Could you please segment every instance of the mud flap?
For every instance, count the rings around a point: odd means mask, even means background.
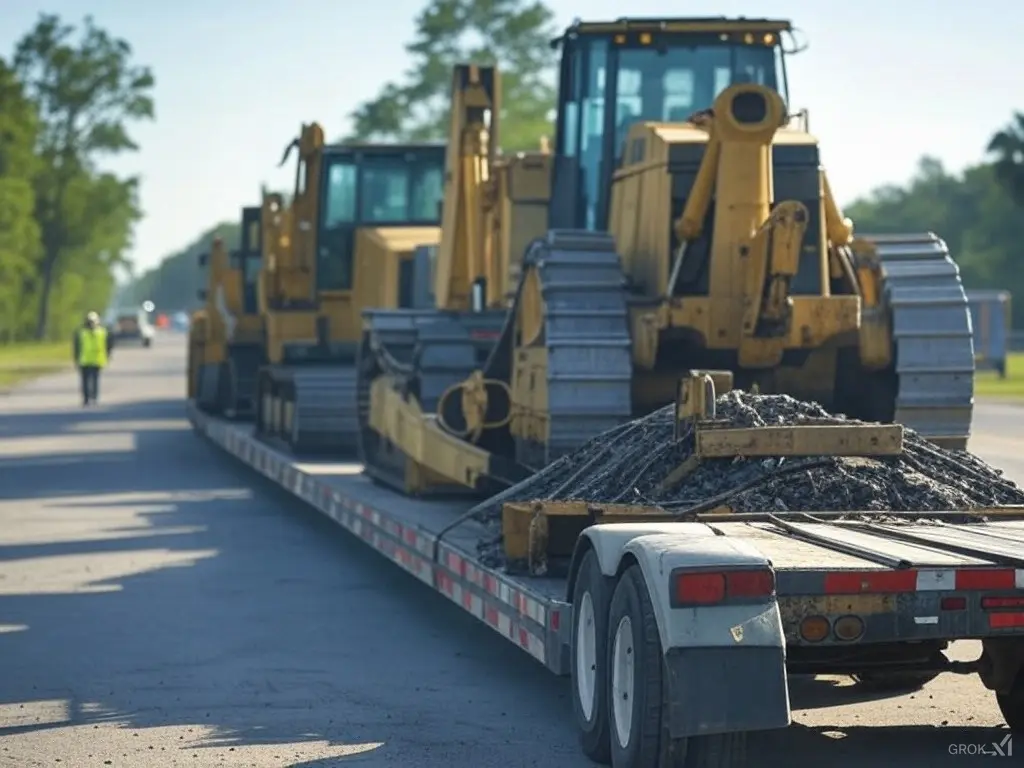
[[[668,724],[672,738],[678,738],[731,732],[765,730],[788,727],[791,721],[784,647],[692,647],[671,649],[665,656],[666,680],[669,690]]]

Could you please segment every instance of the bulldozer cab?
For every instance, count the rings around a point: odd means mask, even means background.
[[[262,266],[262,249],[261,208],[257,206],[242,208],[241,232],[237,266],[242,283],[243,311],[247,315],[259,314],[259,278]]]
[[[445,159],[445,147],[442,143],[386,146],[325,146],[321,179],[321,200],[315,259],[316,289],[318,294],[352,290],[354,282],[355,240],[357,230],[367,227],[427,227],[440,225],[440,205],[443,194]]]
[[[692,19],[626,19],[605,23],[574,23],[554,45],[562,47],[550,216],[551,228],[607,229],[612,177],[622,159],[627,131],[636,122],[684,122],[693,114],[710,108],[717,95],[734,83],[753,83],[773,88],[788,103],[784,53],[780,37],[792,30],[789,22],[761,19],[696,18]]]

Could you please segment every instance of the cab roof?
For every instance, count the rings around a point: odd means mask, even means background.
[[[417,142],[394,144],[383,144],[375,142],[359,142],[343,144],[328,144],[323,147],[323,152],[332,156],[351,155],[358,153],[369,153],[377,155],[384,155],[393,156],[412,151],[446,149],[447,143],[440,141]]]
[[[793,28],[790,21],[781,19],[730,17],[714,17],[642,18],[622,17],[614,21],[594,22],[586,22],[576,19],[566,30],[563,36],[552,43],[557,46],[564,38],[584,35],[606,35],[633,32],[688,33],[702,34],[724,33],[728,34],[745,33],[772,33],[791,32]]]

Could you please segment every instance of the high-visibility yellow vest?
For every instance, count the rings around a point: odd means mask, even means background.
[[[84,328],[79,329],[79,365],[88,366],[105,367],[107,363],[107,330],[101,326],[94,329]]]

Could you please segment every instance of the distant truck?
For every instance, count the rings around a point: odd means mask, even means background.
[[[151,347],[155,333],[154,328],[149,318],[149,313],[142,307],[135,309],[121,309],[113,311],[108,318],[108,331],[112,336],[116,344],[120,345],[126,342],[137,342],[146,348]]]
[[[974,333],[975,357],[977,370],[995,370],[1001,379],[1006,377],[1006,371],[1010,332],[1012,327],[1011,312],[1011,293],[1004,290],[967,290],[967,294]]]

